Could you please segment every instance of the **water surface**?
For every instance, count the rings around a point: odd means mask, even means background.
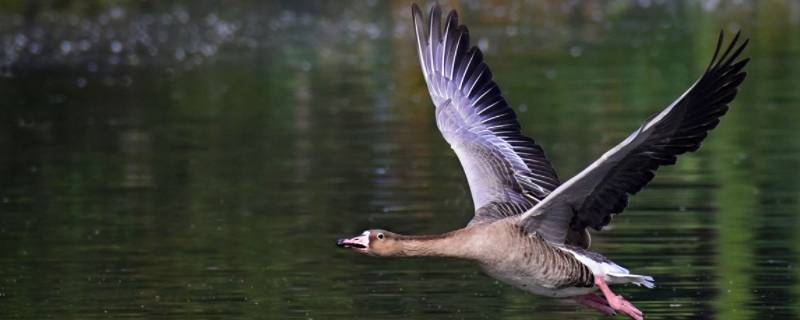
[[[378,260],[335,248],[333,239],[375,227],[416,234],[445,232],[463,226],[472,216],[468,187],[456,157],[438,133],[411,37],[410,11],[406,2],[370,2],[292,3],[232,2],[222,9],[194,1],[98,3],[93,5],[53,4],[31,9],[22,4],[0,6],[1,69],[0,154],[0,319],[172,318],[266,319],[592,319],[601,317],[574,304],[530,295],[492,280],[469,263],[449,260]],[[800,71],[800,6],[793,2],[765,1],[663,3],[656,1],[562,4],[518,1],[488,5],[475,2],[456,4],[526,132],[544,147],[563,180],[573,175],[682,93],[705,70],[721,28],[729,35],[740,29],[751,39],[749,75],[729,113],[697,154],[682,156],[677,166],[663,168],[606,232],[594,233],[594,248],[634,272],[655,277],[656,289],[620,288],[650,319],[800,319],[799,217],[800,175],[800,93],[796,76]]]

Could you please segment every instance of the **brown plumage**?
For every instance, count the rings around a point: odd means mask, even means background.
[[[659,166],[674,164],[679,154],[694,151],[727,110],[745,76],[743,69],[748,60],[737,60],[748,42],[738,45],[739,33],[721,55],[722,33],[709,67],[696,83],[668,107],[650,119],[630,136],[576,176],[562,184],[540,146],[532,139],[523,135],[515,114],[503,97],[478,49],[469,45],[469,34],[466,27],[458,24],[458,15],[452,10],[442,26],[441,11],[435,4],[426,23],[418,6],[413,5],[412,10],[418,55],[425,80],[434,103],[437,126],[456,154],[464,169],[475,207],[475,215],[466,228],[438,235],[408,236],[375,229],[348,239],[340,239],[336,244],[365,254],[383,257],[447,257],[474,261],[490,276],[529,292],[554,297],[575,297],[578,302],[608,315],[621,312],[633,319],[643,319],[643,313],[609,289],[609,284],[631,284],[653,288],[653,280],[650,276],[635,275],[598,253],[588,251],[591,241],[587,228],[601,229],[626,207],[629,196],[641,190],[652,178]],[[593,294],[600,289],[602,296]]]

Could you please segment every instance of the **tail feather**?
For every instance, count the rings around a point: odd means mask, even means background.
[[[607,273],[606,277],[610,278],[611,282],[616,284],[620,284],[631,283],[638,286],[643,286],[647,288],[655,288],[654,279],[650,276],[629,274],[613,273]]]

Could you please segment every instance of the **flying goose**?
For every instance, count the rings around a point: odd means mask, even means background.
[[[719,119],[727,110],[746,74],[742,70],[750,59],[737,59],[749,41],[739,44],[739,32],[721,54],[722,32],[719,37],[714,55],[704,74],[679,98],[574,177],[562,184],[540,146],[532,139],[523,135],[515,114],[503,97],[479,49],[470,46],[468,28],[458,24],[458,14],[452,10],[442,24],[440,7],[434,4],[426,25],[419,7],[414,3],[412,13],[421,68],[435,107],[436,122],[443,136],[455,152],[465,172],[475,209],[474,217],[465,228],[438,235],[409,236],[378,229],[368,230],[357,236],[337,241],[337,245],[371,256],[390,257],[433,256],[473,260],[490,276],[528,292],[558,298],[572,297],[578,302],[607,315],[622,313],[633,319],[643,319],[643,313],[627,300],[611,291],[608,285],[631,284],[653,288],[653,277],[633,274],[602,255],[588,250],[591,240],[586,228],[600,230],[627,206],[629,196],[638,192],[651,180],[659,166],[675,164],[678,155],[697,150],[709,131],[719,123]]]

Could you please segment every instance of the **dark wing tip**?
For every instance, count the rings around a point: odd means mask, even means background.
[[[733,39],[732,39],[722,55],[720,55],[720,50],[722,49],[722,45],[724,41],[724,32],[720,30],[720,34],[717,43],[714,55],[711,60],[707,69],[708,71],[722,67],[726,67],[732,64],[739,56],[748,45],[750,40],[751,39],[747,38],[739,44],[739,41],[741,37],[741,30],[735,34]]]
[[[412,22],[415,27],[415,30],[418,24],[418,20],[422,20],[422,16],[421,11],[419,7],[416,3],[412,3],[411,8]]]
[[[441,8],[438,3],[434,3],[430,10],[429,17],[428,26],[428,30],[429,44],[436,43],[440,42],[442,37],[441,18]]]
[[[421,10],[417,4],[418,3],[412,3],[411,8],[412,10],[412,14],[416,14],[418,12],[422,13],[421,12]]]
[[[441,8],[437,1],[435,2],[431,8],[429,14],[430,19],[432,19],[435,17],[439,19],[437,20],[441,20]]]
[[[724,39],[724,31],[720,30],[717,43],[716,42],[716,47],[714,53],[714,54],[706,70],[707,71],[711,69],[714,65],[716,61]]]
[[[730,57],[730,58],[726,60],[723,64],[724,65],[729,65],[735,60],[736,60],[749,43],[750,39],[749,38],[744,40],[742,44],[738,47]]]
[[[422,12],[420,8],[416,3],[412,3],[411,9],[412,11],[412,20],[415,26],[418,24],[418,20],[420,21],[424,21],[423,19]]]
[[[452,23],[454,26],[458,26],[458,22],[459,18],[457,11],[453,9],[449,12],[447,17],[446,20],[448,24]]]

